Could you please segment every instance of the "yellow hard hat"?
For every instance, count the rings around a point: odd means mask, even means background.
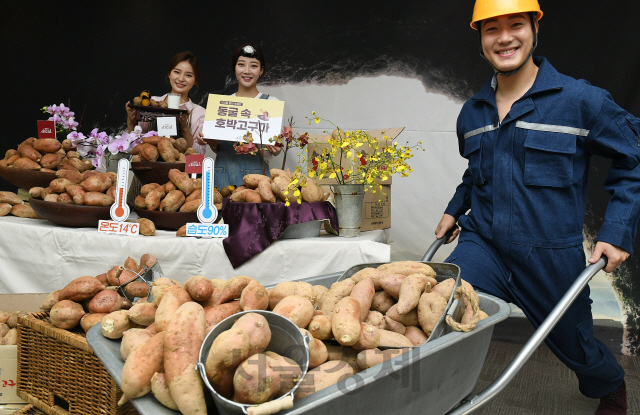
[[[516,13],[536,12],[536,20],[539,20],[543,14],[537,0],[476,0],[473,13],[472,20],[470,24],[473,29],[477,30],[476,22],[493,17]]]

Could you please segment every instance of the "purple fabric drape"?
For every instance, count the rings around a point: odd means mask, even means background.
[[[225,223],[229,225],[229,236],[223,240],[223,246],[232,266],[236,268],[260,253],[280,237],[289,225],[318,220],[328,219],[332,228],[338,230],[337,212],[330,202],[314,202],[297,204],[285,207],[283,203],[238,203],[223,199],[222,217]]]

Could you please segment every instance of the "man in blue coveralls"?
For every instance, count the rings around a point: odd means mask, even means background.
[[[545,58],[531,57],[537,43],[538,21],[543,14],[536,0],[476,0],[471,26],[479,33],[481,54],[495,70],[495,74],[463,107],[457,121],[457,133],[461,155],[468,160],[468,167],[436,230],[439,239],[458,222],[462,230],[457,247],[446,261],[461,267],[461,276],[478,289],[513,303],[520,307],[535,327],[539,326],[585,267],[582,230],[586,204],[586,183],[590,156],[596,154],[611,159],[612,164],[604,187],[612,194],[590,263],[596,263],[603,254],[609,259],[605,272],[611,272],[632,254],[640,212],[640,121],[615,104],[607,91],[558,73]],[[558,358],[577,374],[581,394],[601,400],[596,415],[628,413],[624,372],[609,349],[594,337],[589,291],[587,286],[545,341]],[[457,229],[447,243],[459,235]]]

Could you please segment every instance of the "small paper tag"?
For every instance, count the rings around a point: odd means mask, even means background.
[[[204,160],[205,154],[193,154],[186,156],[185,169],[185,173],[190,174],[202,174],[202,164]]]
[[[56,139],[56,132],[55,121],[41,121],[37,121],[38,133],[38,139]]]
[[[103,233],[109,234],[124,235],[135,236],[139,235],[140,227],[138,223],[122,222],[110,221],[104,220],[100,220],[99,223],[98,232]]]
[[[177,135],[176,117],[157,117],[156,122],[157,120],[158,135],[160,136],[169,137]]]
[[[186,223],[186,236],[198,237],[205,238],[224,238],[228,237],[229,233],[229,224],[216,224],[194,223]]]

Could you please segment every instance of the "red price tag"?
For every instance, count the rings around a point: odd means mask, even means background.
[[[55,121],[41,121],[37,121],[38,131],[38,139],[56,139],[56,134]]]
[[[205,154],[196,154],[194,155],[187,155],[185,165],[185,173],[190,174],[202,174],[202,164],[204,160]]]

